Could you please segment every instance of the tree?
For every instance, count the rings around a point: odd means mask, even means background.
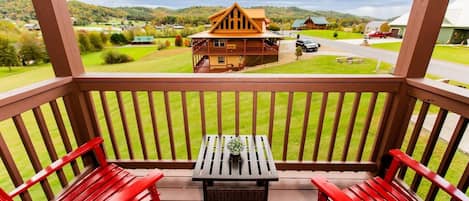
[[[275,31],[280,31],[280,25],[279,25],[275,23],[271,23],[267,28],[268,30]]]
[[[9,68],[9,71],[11,71],[11,67],[13,66],[17,66],[21,65],[19,63],[18,56],[16,52],[16,48],[12,45],[10,43],[7,39],[3,38],[0,38],[0,66],[5,66]]]
[[[92,45],[88,36],[88,33],[84,31],[79,31],[78,34],[78,39],[80,50],[82,53],[92,51],[94,50],[94,47]]]
[[[299,59],[303,54],[302,48],[299,46],[298,46],[295,51],[295,56],[297,57],[296,60],[300,60]]]
[[[390,27],[389,23],[385,22],[387,23],[383,23],[380,27],[380,31],[383,32],[389,32],[390,31]]]
[[[45,45],[43,44],[42,40],[38,39],[34,34],[23,34],[20,39],[19,57],[21,58],[21,61],[24,67],[25,66],[32,64],[37,64],[43,62],[47,62],[48,58],[47,53],[45,49]]]
[[[93,32],[88,35],[89,39],[90,42],[92,46],[94,51],[99,51],[103,49],[104,47],[104,45],[101,37],[99,33],[95,32]]]
[[[182,36],[178,34],[177,36],[176,34],[175,41],[175,46],[180,47],[183,45],[183,41]]]
[[[104,32],[100,32],[101,41],[102,41],[104,45],[107,45],[108,41],[109,43],[110,38],[108,34]]]
[[[120,33],[113,33],[110,38],[111,43],[114,45],[123,45],[127,43],[128,42],[124,35]]]

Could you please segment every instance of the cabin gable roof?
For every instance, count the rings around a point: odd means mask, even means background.
[[[257,23],[254,22],[253,18],[249,16],[247,12],[236,3],[235,2],[232,6],[224,10],[224,13],[221,17],[220,14],[221,12],[212,15],[210,19],[212,19],[218,16],[219,16],[218,20],[217,21],[212,27],[209,31],[209,33],[214,33],[220,25],[230,14],[235,8],[239,10],[241,14],[245,16],[248,21],[254,29],[255,31],[260,33],[264,31],[263,30],[261,26],[260,28]]]

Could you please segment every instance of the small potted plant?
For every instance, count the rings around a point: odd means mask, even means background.
[[[240,153],[244,148],[244,146],[240,138],[239,137],[235,137],[228,142],[227,147],[230,152],[230,155],[234,158],[238,158],[240,157]]]

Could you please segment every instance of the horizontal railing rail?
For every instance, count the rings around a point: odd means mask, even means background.
[[[418,160],[423,164],[426,165],[455,185],[464,192],[467,192],[469,181],[469,147],[467,145],[469,138],[469,131],[467,127],[469,120],[469,90],[439,82],[426,79],[407,79],[408,87],[408,94],[412,97],[411,102],[412,107],[409,111],[411,116],[410,125],[404,142],[401,149]],[[398,177],[408,184],[412,190],[419,193],[426,200],[451,200],[446,194],[439,192],[437,186],[422,182],[422,177],[411,174],[407,174],[407,169],[402,169]]]
[[[194,155],[204,134],[266,134],[271,141],[279,169],[376,171],[376,163],[367,158],[369,153],[375,151],[376,142],[390,108],[393,95],[400,89],[403,79],[399,77],[384,75],[377,76],[323,75],[219,75],[117,74],[110,75],[96,74],[87,74],[74,78],[83,93],[90,93],[100,119],[99,126],[107,142],[107,152],[114,162],[129,168],[152,168],[157,167],[192,168]]]

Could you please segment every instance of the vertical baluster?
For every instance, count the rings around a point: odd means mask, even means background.
[[[37,108],[33,108],[33,113],[42,137],[50,158],[52,162],[58,160],[58,156],[48,128],[45,121],[44,116],[40,107],[35,107]],[[62,169],[61,169],[56,172],[62,187],[68,186],[68,182],[66,177]]]
[[[221,135],[222,133],[222,96],[221,91],[217,91],[217,119],[218,131],[218,135]]]
[[[436,173],[439,175],[443,177],[445,176],[453,158],[458,149],[458,147],[465,132],[467,127],[468,123],[469,120],[461,116],[453,133],[443,157],[438,169]],[[438,187],[434,184],[433,183],[427,195],[426,200],[427,201],[435,200],[438,191]]]
[[[328,154],[327,159],[329,161],[331,161],[333,157],[333,154],[336,140],[338,128],[340,121],[341,114],[342,110],[345,93],[344,92],[340,92],[339,97],[337,104],[336,112],[333,125],[333,128],[330,141]]]
[[[120,159],[120,152],[117,143],[113,126],[111,115],[110,115],[108,103],[106,95],[104,91],[99,91],[101,103],[103,110],[105,119],[111,142],[111,144],[113,148],[114,155],[116,159]]]
[[[22,117],[19,115],[17,115],[12,118],[16,127],[21,139],[31,163],[36,173],[42,170],[42,167],[40,162],[36,151],[32,142],[29,134],[25,126]],[[50,201],[54,198],[54,194],[48,181],[46,179],[42,181],[41,180],[41,185],[46,196]]]
[[[16,188],[17,187],[24,183],[24,182],[21,175],[15,162],[1,133],[0,134],[0,157],[12,181]],[[21,199],[24,201],[32,201],[32,199],[28,191],[25,192],[20,194]]]
[[[133,148],[131,140],[129,133],[129,129],[128,127],[126,114],[125,109],[122,98],[122,95],[120,91],[117,91],[116,94],[118,105],[123,127],[127,146],[130,159],[134,159],[134,155]]]
[[[371,123],[374,111],[375,111],[376,101],[377,101],[378,93],[374,91],[371,97],[367,113],[367,117],[366,115],[364,126],[362,131],[360,140],[357,153],[356,161],[361,161],[364,149],[368,136],[369,130]]]
[[[436,144],[440,133],[447,116],[448,112],[449,111],[440,108],[436,121],[429,138],[424,151],[422,158],[420,162],[421,163],[426,166],[430,160],[431,156]],[[422,177],[418,175],[415,175],[412,182],[411,186],[410,186],[413,191],[416,192],[420,184]]]
[[[153,94],[151,91],[147,91],[148,99],[149,103],[150,111],[152,122],[152,126],[153,130],[154,138],[157,154],[158,159],[160,160],[162,159],[160,143],[158,129],[157,121],[157,117],[155,112],[155,108]]]
[[[258,93],[259,92],[255,91],[253,93],[253,100],[252,117],[252,133],[255,137],[256,136],[257,130],[257,103],[258,99],[257,97]]]
[[[66,151],[69,153],[73,150],[72,147],[67,131],[65,127],[63,118],[57,103],[55,99],[49,103],[55,119],[60,135]],[[80,174],[80,171],[77,164],[75,160],[70,162],[74,175],[77,176]]]
[[[321,108],[318,121],[318,125],[316,135],[315,143],[312,160],[315,161],[317,161],[319,152],[319,148],[323,129],[324,122],[326,109],[327,109],[328,96],[328,92],[323,92],[323,96],[322,101]]]
[[[270,107],[269,124],[269,128],[268,133],[269,131],[268,139],[271,146],[272,144],[272,140],[273,130],[275,114],[275,101],[276,93],[277,92],[273,91],[271,93]]]
[[[422,130],[424,121],[429,109],[429,103],[425,102],[423,102],[419,112],[419,114],[410,138],[406,152],[408,155],[412,156],[416,146],[418,138],[419,138],[421,130]],[[406,173],[407,167],[402,167],[399,173],[398,177],[402,179],[403,179]]]
[[[466,192],[469,186],[469,161],[466,165],[466,167],[463,174],[460,179],[457,188],[459,189],[463,192]],[[453,201],[457,201],[454,199],[450,200]]]
[[[186,97],[186,92],[184,91],[181,92],[181,97],[183,113],[184,124],[185,136],[186,144],[187,156],[188,160],[192,160],[191,147],[190,134],[188,120],[187,102]]]
[[[308,92],[306,98],[305,104],[304,115],[303,124],[301,141],[300,148],[298,156],[298,160],[301,161],[303,160],[304,149],[306,138],[309,121],[310,112],[311,100],[312,96],[312,92]]]
[[[204,93],[203,91],[199,91],[199,100],[200,106],[201,122],[201,127],[202,135],[205,136],[207,132],[206,131],[206,126],[205,109],[205,102]]]
[[[240,116],[239,118],[240,115],[239,112],[240,108],[239,103],[239,91],[236,91],[235,94],[235,135],[238,136],[239,136],[240,118],[239,120]]]
[[[287,160],[288,145],[289,139],[289,134],[291,122],[292,106],[293,102],[294,94],[293,92],[289,92],[287,110],[285,126],[284,139],[283,153],[282,160],[285,161]]]
[[[348,154],[349,148],[351,141],[352,136],[355,124],[357,113],[358,110],[361,97],[361,93],[360,92],[356,92],[352,110],[348,125],[347,132],[346,136],[345,143],[342,156],[342,161],[346,161]]]
[[[174,141],[173,131],[171,114],[171,110],[170,105],[169,96],[167,91],[164,91],[164,98],[165,108],[167,120],[168,131],[170,143],[170,147],[171,151],[172,160],[176,160],[176,153]]]
[[[131,91],[134,108],[135,116],[136,116],[136,120],[140,142],[142,149],[143,158],[146,160],[148,159],[148,154],[147,150],[146,143],[142,121],[139,103],[137,91]]]

